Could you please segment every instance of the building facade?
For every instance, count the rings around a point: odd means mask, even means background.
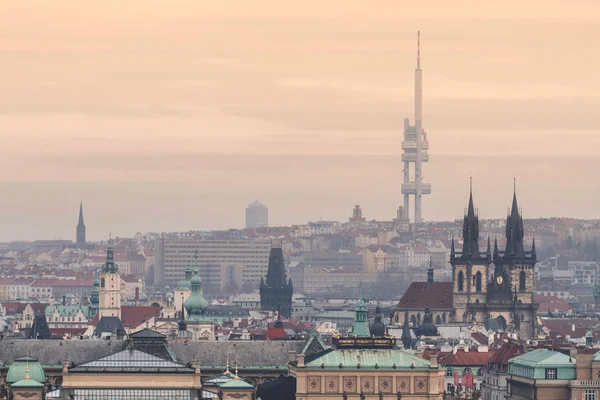
[[[195,240],[158,238],[156,242],[156,248],[154,280],[156,286],[162,287],[166,284],[173,287],[185,277],[185,271],[192,265],[198,269],[205,289],[212,290],[221,290],[228,285],[235,285],[240,288],[245,282],[258,286],[260,280],[267,272],[271,242],[267,240]]]
[[[255,201],[246,207],[246,225],[245,225],[247,229],[252,229],[264,227],[268,227],[268,207],[265,205],[257,201]]]

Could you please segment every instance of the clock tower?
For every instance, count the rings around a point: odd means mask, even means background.
[[[106,262],[103,266],[100,274],[99,307],[99,318],[106,317],[116,317],[121,318],[121,281],[117,265],[114,261],[114,248],[111,240],[109,243],[107,250],[107,258]]]

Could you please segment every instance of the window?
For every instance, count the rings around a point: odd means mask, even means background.
[[[546,369],[546,379],[556,379],[557,373],[557,371],[558,370],[550,368],[552,369]]]
[[[588,389],[587,388],[584,392],[584,400],[596,400],[596,390]]]
[[[446,376],[453,376],[453,372],[452,368],[448,368],[446,371]]]
[[[520,273],[519,286],[519,291],[523,292],[526,291],[526,275],[525,271],[521,271]]]
[[[476,290],[477,292],[481,292],[482,290],[482,275],[480,271],[479,270],[476,274]]]
[[[463,291],[464,283],[464,276],[463,271],[459,271],[458,275],[457,276],[457,281],[458,279],[457,285],[458,291]]]

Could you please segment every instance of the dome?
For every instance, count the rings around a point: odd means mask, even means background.
[[[384,337],[386,334],[386,327],[382,320],[383,316],[381,312],[381,308],[378,304],[377,308],[376,306],[375,315],[376,313],[374,322],[370,325],[369,329],[371,334],[372,335],[376,337]]]
[[[436,327],[433,323],[433,319],[429,307],[426,307],[423,322],[419,328],[419,332],[421,336],[438,336],[438,331]]]
[[[8,370],[6,377],[6,382],[10,385],[17,383],[17,382],[25,380],[26,376],[26,370],[28,367],[30,380],[32,380],[42,384],[46,382],[46,377],[43,369],[39,363],[37,358],[29,357],[20,357],[15,360]]]
[[[179,281],[177,285],[176,290],[185,291],[190,291],[191,289],[191,283],[192,271],[188,268],[185,272],[185,277],[183,280]]]
[[[192,292],[188,298],[184,303],[184,306],[187,312],[188,316],[188,321],[194,321],[198,322],[203,321],[204,314],[206,309],[209,305],[208,301],[202,296],[201,289],[201,279],[198,274],[198,271],[196,270],[191,280],[191,286]]]

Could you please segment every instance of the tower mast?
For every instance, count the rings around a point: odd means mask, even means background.
[[[416,146],[415,175],[415,212],[414,223],[420,223],[422,219],[421,196],[422,198],[422,116],[422,71],[420,67],[420,31],[418,31],[417,52],[417,67],[415,70],[415,120]]]

